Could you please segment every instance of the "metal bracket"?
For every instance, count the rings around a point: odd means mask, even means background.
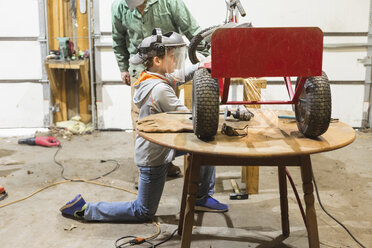
[[[358,62],[363,64],[365,66],[371,66],[372,64],[372,60],[370,56],[366,56],[366,57],[358,59],[357,60]]]
[[[50,111],[53,113],[60,112],[60,105],[58,102],[56,105],[52,106],[50,106]]]
[[[80,10],[81,14],[85,14],[87,9],[86,0],[80,0]]]

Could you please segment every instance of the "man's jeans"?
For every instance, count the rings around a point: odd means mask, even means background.
[[[108,202],[88,203],[85,210],[84,219],[88,220],[107,221],[143,221],[150,220],[155,214],[157,210],[164,186],[167,174],[167,169],[168,165],[161,165],[163,166],[151,167],[139,167],[140,172],[139,176],[138,195],[136,200],[131,202]],[[199,199],[213,194],[214,190],[215,176],[215,166],[202,166],[200,170],[199,186],[197,196]]]

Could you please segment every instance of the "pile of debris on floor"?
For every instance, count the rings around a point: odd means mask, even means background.
[[[80,116],[76,116],[71,118],[71,120],[67,121],[57,122],[49,127],[49,131],[48,135],[50,136],[59,137],[70,140],[73,135],[81,135],[90,134],[93,132],[93,128],[91,123],[85,124],[81,121],[81,117]],[[36,134],[37,137],[40,134]]]

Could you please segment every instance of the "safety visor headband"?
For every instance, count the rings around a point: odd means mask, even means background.
[[[162,43],[162,32],[160,28],[156,28],[152,31],[152,35],[156,36],[156,41],[152,42],[149,47],[139,47],[137,50],[138,53],[142,55],[147,55],[148,57],[161,56],[165,55],[165,49],[167,46],[163,44]],[[167,47],[176,47],[183,46],[185,45],[170,45]]]
[[[160,44],[162,43],[162,34],[161,29],[157,28],[155,28],[152,33],[152,35],[156,35],[156,41],[152,42],[149,47],[139,47],[137,50],[138,53],[142,55],[146,55],[150,57],[158,56],[162,56],[165,54],[165,50],[164,45]]]

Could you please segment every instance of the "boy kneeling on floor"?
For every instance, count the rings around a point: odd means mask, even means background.
[[[187,82],[198,68],[200,64],[192,65],[185,74],[184,65],[186,54],[186,45],[181,35],[173,32],[162,34],[160,29],[154,29],[153,34],[142,41],[137,50],[137,54],[129,60],[133,65],[144,64],[146,68],[141,74],[134,86],[135,88],[134,103],[140,108],[139,119],[153,114],[171,111],[188,110],[177,97],[175,93],[176,82]],[[152,219],[156,213],[165,183],[167,172],[167,164],[174,160],[175,156],[186,154],[152,143],[137,135],[135,149],[135,160],[140,172],[137,199],[131,202],[109,202],[87,203],[80,194],[63,206],[60,210],[64,215],[90,221],[147,221]],[[215,166],[201,166],[199,184],[195,211],[224,212],[228,210],[228,206],[219,202],[213,198],[215,178]]]

